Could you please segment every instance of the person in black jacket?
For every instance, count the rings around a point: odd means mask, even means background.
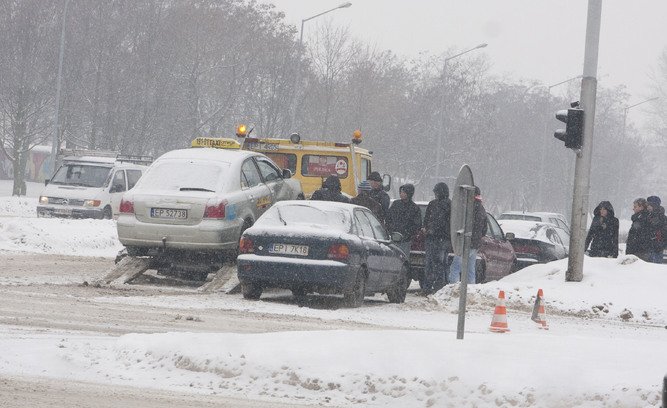
[[[594,210],[594,216],[585,241],[585,250],[590,246],[589,256],[594,257],[618,257],[618,244],[619,222],[615,216],[613,207],[609,201],[601,201]]]
[[[434,187],[433,191],[436,198],[428,203],[425,214],[422,231],[425,237],[425,260],[424,275],[420,282],[423,294],[427,295],[436,291],[446,284],[448,272],[447,258],[451,248],[450,227],[451,205],[448,186],[443,182],[439,182]]]
[[[380,221],[385,223],[386,219],[386,214],[388,213],[390,205],[390,198],[388,194],[384,191],[382,178],[379,172],[374,171],[369,174],[367,181],[368,180],[372,188],[369,194],[371,198],[372,198],[381,204],[383,217]]]
[[[486,211],[482,203],[481,189],[475,185],[475,191],[473,209],[473,214],[472,231],[468,262],[467,280],[470,285],[476,283],[476,260],[477,252],[481,244],[481,239],[486,233],[488,228]],[[461,279],[462,257],[455,255],[450,268],[450,274],[449,283],[457,282]]]
[[[376,217],[381,223],[384,218],[384,214],[381,205],[377,201],[370,197],[369,193],[371,190],[371,184],[367,181],[363,181],[357,186],[358,195],[350,199],[350,203],[368,208]]]
[[[663,263],[663,252],[666,246],[667,234],[667,218],[665,215],[665,209],[660,205],[662,200],[657,196],[651,196],[647,198],[647,206],[648,214],[647,221],[649,226],[651,242],[650,249],[649,261],[655,263]]]
[[[314,192],[312,196],[311,195],[311,200],[327,201],[331,201],[348,203],[350,202],[349,198],[342,194],[341,191],[342,187],[339,178],[336,176],[332,175],[327,177],[323,183],[322,188]]]
[[[391,232],[400,232],[403,236],[403,240],[397,244],[403,251],[409,260],[412,241],[419,231],[422,225],[421,212],[418,206],[412,200],[415,189],[412,184],[404,184],[399,189],[400,199],[393,202],[390,207],[386,219],[387,229]]]
[[[643,198],[638,198],[633,203],[633,209],[634,213],[631,218],[632,222],[632,225],[629,231],[626,246],[626,254],[633,254],[643,260],[648,262],[651,249],[651,232],[648,220],[647,200]]]

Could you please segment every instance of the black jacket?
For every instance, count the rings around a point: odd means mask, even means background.
[[[385,217],[389,210],[390,204],[390,198],[388,194],[381,188],[376,190],[374,189],[369,192],[370,197],[377,201],[382,207],[382,212]],[[384,219],[379,220],[384,222]]]
[[[602,201],[594,210],[594,216],[585,241],[585,250],[590,246],[590,256],[597,257],[618,257],[618,244],[619,222],[614,213],[613,207],[609,201]],[[602,217],[600,211],[604,207],[607,211],[607,217]]]
[[[631,216],[632,225],[629,231],[626,247],[626,254],[645,254],[651,251],[651,230],[648,221],[648,210],[643,210]]]
[[[344,196],[341,192],[341,184],[339,179],[335,176],[330,176],[322,183],[322,188],[314,192],[312,196],[311,195],[311,200],[327,201],[331,201],[349,203],[350,201],[348,197]]]
[[[450,240],[450,227],[451,205],[448,188],[445,183],[438,183],[434,189],[436,195],[436,199],[430,201],[426,209],[423,225],[425,232],[426,238],[433,238]]]
[[[473,226],[471,240],[471,248],[478,249],[481,245],[481,241],[482,237],[486,234],[488,226],[487,221],[486,211],[482,204],[481,200],[475,199],[474,203],[473,216]]]
[[[368,208],[376,217],[380,222],[384,222],[384,213],[380,204],[372,198],[370,196],[367,192],[360,192],[357,196],[352,198],[350,201],[350,203]]]
[[[400,187],[405,191],[409,197],[405,200],[400,199],[393,202],[390,207],[386,219],[387,229],[391,232],[400,232],[404,237],[403,241],[407,241],[411,240],[416,236],[422,225],[421,212],[418,206],[411,200],[414,193],[414,186],[408,184]]]
[[[658,206],[648,213],[647,220],[649,226],[651,243],[650,247],[653,252],[660,252],[665,249],[667,242],[667,218],[665,214],[665,210],[663,206]]]

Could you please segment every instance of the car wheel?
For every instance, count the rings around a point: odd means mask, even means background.
[[[344,302],[347,307],[355,308],[361,306],[363,302],[365,294],[366,281],[366,277],[364,269],[358,271],[353,289],[349,292],[344,294]]]
[[[485,270],[485,263],[482,261],[478,263],[476,263],[475,270],[476,274],[475,283],[484,283],[485,279],[486,279]]]
[[[106,206],[103,211],[102,216],[103,219],[112,219],[113,213],[112,215],[112,210],[110,206]]]
[[[263,291],[262,287],[256,284],[248,282],[241,282],[241,288],[244,299],[255,300],[259,299]]]
[[[399,279],[395,286],[387,292],[387,296],[390,303],[402,303],[405,301],[407,290],[411,280],[408,275],[409,274],[407,266],[404,264],[401,270]]]

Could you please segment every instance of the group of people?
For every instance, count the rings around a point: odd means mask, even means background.
[[[323,183],[322,188],[314,192],[311,199],[331,201],[346,202],[366,207],[392,232],[399,232],[403,238],[397,244],[409,259],[410,251],[413,241],[421,230],[425,237],[425,261],[424,274],[419,280],[423,295],[427,295],[441,288],[447,283],[460,281],[462,258],[455,255],[450,267],[448,263],[448,255],[451,251],[450,225],[451,205],[448,186],[443,182],[436,183],[433,190],[435,198],[429,202],[423,220],[419,207],[413,200],[415,189],[413,184],[405,184],[399,187],[399,199],[390,204],[390,198],[383,188],[382,178],[378,172],[372,172],[367,179],[358,184],[358,195],[350,199],[342,194],[340,180],[335,176],[328,177]],[[486,211],[483,206],[480,189],[475,186],[475,194],[471,246],[466,276],[468,283],[475,283],[476,277],[475,268],[477,251],[487,230]]]
[[[639,198],[633,201],[633,214],[631,218],[632,224],[628,234],[626,246],[626,254],[633,254],[645,261],[655,263],[663,263],[663,252],[667,245],[667,219],[664,208],[661,204],[661,199],[657,196],[650,196],[646,198]],[[595,257],[618,257],[618,249],[619,221],[615,216],[613,207],[609,201],[603,201],[594,209],[594,216],[585,243],[586,250],[590,246],[589,255]]]

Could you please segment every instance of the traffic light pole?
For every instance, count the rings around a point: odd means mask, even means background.
[[[577,153],[575,169],[575,180],[573,194],[570,244],[570,251],[566,276],[566,281],[580,282],[583,278],[583,265],[584,257],[590,182],[596,100],[598,51],[601,17],[602,0],[589,0],[587,22],[584,65],[581,94],[581,106],[585,112],[584,119],[584,130],[582,147]]]

